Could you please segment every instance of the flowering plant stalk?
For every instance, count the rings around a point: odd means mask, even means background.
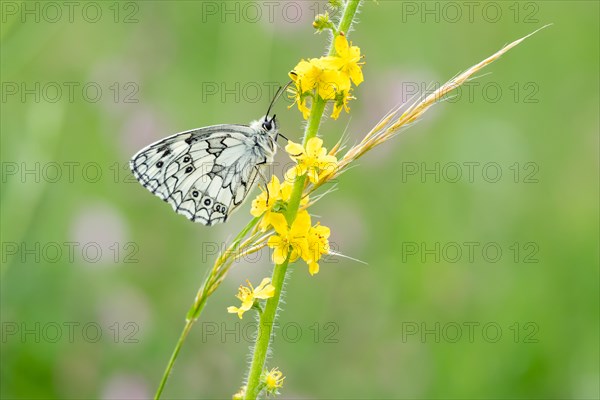
[[[332,39],[326,56],[300,61],[289,74],[293,84],[288,90],[307,123],[301,144],[289,141],[285,149],[296,165],[286,172],[282,182],[274,175],[252,203],[251,213],[253,217],[220,255],[204,280],[186,317],[186,323],[164,373],[155,397],[159,399],[181,347],[195,322],[199,317],[208,298],[218,287],[235,261],[244,256],[258,251],[268,246],[273,249],[273,270],[271,278],[265,278],[255,287],[247,280],[247,286],[240,286],[237,297],[241,302],[240,306],[230,306],[227,311],[241,318],[247,312],[256,311],[259,319],[258,330],[246,382],[233,399],[254,399],[261,395],[275,395],[284,383],[283,373],[276,368],[269,369],[265,366],[287,270],[291,263],[301,259],[307,264],[309,273],[313,276],[319,272],[319,261],[323,254],[334,254],[329,247],[330,228],[313,222],[308,210],[320,197],[309,198],[316,189],[338,177],[356,160],[375,147],[384,143],[420,117],[432,106],[469,79],[476,73],[530,36],[535,32],[511,43],[489,57],[458,75],[424,98],[406,106],[402,105],[391,110],[370,130],[360,142],[343,153],[344,147],[341,138],[328,152],[318,134],[319,126],[328,104],[332,105],[331,118],[337,119],[342,110],[349,112],[348,102],[353,99],[352,90],[363,82],[361,49],[348,41],[348,33],[358,10],[360,0],[330,0],[331,6],[343,6],[343,11],[336,26],[326,13],[317,16],[313,25],[317,30],[330,32]]]

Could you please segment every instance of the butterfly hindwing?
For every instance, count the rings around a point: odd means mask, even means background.
[[[155,143],[142,150],[132,158],[130,165],[134,175],[142,185],[156,195],[170,204],[177,213],[184,215],[190,220],[208,225],[225,221],[230,213],[242,203],[251,188],[258,174],[258,166],[270,161],[268,155],[257,150],[254,138],[255,132],[252,128],[242,125],[218,125],[177,134]]]

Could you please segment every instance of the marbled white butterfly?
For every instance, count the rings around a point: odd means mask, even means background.
[[[276,141],[279,135],[275,115],[271,118],[267,117],[272,105],[282,91],[280,88],[264,117],[247,125],[218,125],[200,128],[179,133],[152,144],[138,152],[130,161],[130,167],[135,177],[140,183],[154,194],[170,204],[175,211],[191,220],[208,226],[226,221],[228,217],[244,200],[253,187],[261,168],[273,162],[276,151]]]

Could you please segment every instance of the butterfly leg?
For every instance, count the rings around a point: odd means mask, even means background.
[[[287,141],[289,142],[289,139],[285,136],[282,134],[278,132],[276,137],[275,142],[276,143],[281,147],[277,141],[277,138],[278,140],[280,136],[281,137]]]
[[[266,202],[268,205],[269,199],[269,193],[268,186],[268,182],[262,171],[261,166],[257,165],[256,167],[257,173],[260,177],[261,181],[264,183],[265,187],[265,189],[264,189],[267,195],[267,199]]]

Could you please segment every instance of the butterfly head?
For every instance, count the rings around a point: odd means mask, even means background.
[[[270,118],[266,115],[258,121],[256,121],[260,123],[260,130],[264,132],[263,133],[268,135],[271,136],[276,136],[278,131],[279,125],[277,121],[276,120],[276,114],[275,116],[274,114],[272,118]]]

